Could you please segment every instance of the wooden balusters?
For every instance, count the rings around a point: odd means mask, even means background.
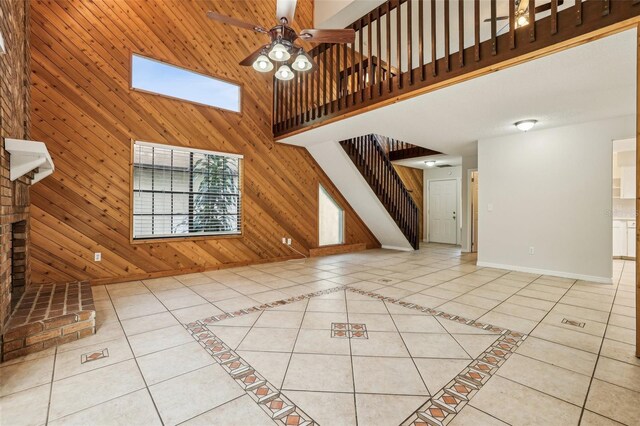
[[[464,0],[458,0],[458,22],[459,36],[458,34],[459,42],[459,66],[462,67],[464,66],[464,48],[465,38],[464,25],[465,21],[464,16]]]
[[[536,33],[535,10],[535,0],[529,0],[529,34],[530,42],[534,42],[536,39]]]
[[[430,18],[431,34],[431,61],[432,73],[433,77],[437,77],[437,62],[436,39],[436,2],[431,0],[431,14]]]
[[[575,15],[576,21],[576,26],[578,26],[582,24],[582,0],[575,0],[575,6],[574,6],[576,11]]]
[[[491,35],[492,51],[492,55],[497,55],[497,19],[496,0],[491,0]]]
[[[350,66],[351,72],[351,80],[352,104],[355,105],[357,100],[356,76],[356,72],[355,47],[355,42],[351,44],[351,68]]]
[[[449,0],[444,0],[444,41],[445,69],[447,72],[450,71],[450,4]]]
[[[480,61],[481,57],[480,48],[480,26],[481,22],[480,13],[480,0],[475,0],[474,3],[474,57],[476,62]]]
[[[409,85],[413,85],[414,81],[413,76],[413,67],[412,36],[413,32],[412,31],[412,0],[408,0],[406,4],[407,4],[407,56],[409,79]]]
[[[551,0],[551,34],[553,35],[557,33],[558,29],[557,23],[558,7],[558,0]]]
[[[374,70],[372,56],[373,49],[372,36],[372,23],[371,14],[367,14],[367,38],[368,56],[367,60],[368,82],[368,86],[370,86],[369,97],[372,98],[374,94],[373,88],[374,78]],[[367,87],[367,84],[364,85]]]
[[[328,86],[328,82],[327,69],[330,68],[327,59],[327,49],[325,48],[322,53],[323,57],[324,70],[323,75],[323,95],[324,111],[324,115],[328,114],[327,94]]]
[[[418,38],[419,60],[421,81],[424,81],[426,77],[425,73],[424,60],[424,0],[418,0]],[[461,2],[464,0],[460,0]]]
[[[509,45],[511,49],[515,49],[515,40],[516,18],[515,13],[516,9],[515,4],[515,0],[508,0],[509,6],[509,14],[508,18],[509,32]]]
[[[386,39],[387,55],[386,53],[387,68],[388,91],[391,92],[393,91],[393,77],[391,74],[391,12],[391,0],[386,1]]]
[[[401,55],[402,49],[401,37],[402,31],[401,6],[401,2],[398,0],[396,11],[397,23],[396,33],[397,45],[397,64],[398,76],[397,74],[398,82],[398,89],[402,89],[402,53]]]
[[[364,60],[363,37],[364,33],[363,29],[364,25],[364,21],[361,19],[358,33],[359,35],[359,51],[360,57],[358,73],[358,91],[361,92],[361,101],[364,102],[365,98],[365,91],[364,66]]]
[[[382,87],[382,49],[381,26],[381,8],[377,8],[376,27],[376,34],[377,56],[376,70],[377,72],[376,85],[378,88],[378,92],[381,96],[383,92]]]

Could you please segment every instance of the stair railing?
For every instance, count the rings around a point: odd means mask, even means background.
[[[359,170],[371,188],[380,200],[414,249],[419,249],[419,209],[392,164],[382,145],[382,140],[376,135],[371,134],[364,136],[358,137],[339,142]]]

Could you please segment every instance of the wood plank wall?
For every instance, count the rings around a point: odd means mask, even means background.
[[[4,150],[4,138],[28,139],[30,126],[29,103],[29,58],[28,17],[29,9],[26,2],[18,0],[0,0],[0,31],[4,38],[6,54],[0,54],[0,136],[1,140],[0,153],[0,335],[10,311],[12,276],[29,285],[29,247],[23,240],[21,248],[15,247],[15,252],[21,251],[19,255],[15,255],[16,261],[20,256],[20,264],[18,269],[18,262],[12,262],[13,230],[13,223],[24,220],[28,229],[29,201],[29,189],[30,177],[26,176],[12,182],[9,175],[10,154]]]
[[[212,22],[204,16],[208,9],[269,26],[274,24],[275,0],[247,1],[168,0],[148,2],[136,0],[63,0],[52,2],[35,0],[31,2],[32,86],[33,138],[46,142],[56,165],[56,173],[32,188],[32,253],[34,282],[61,282],[89,278],[93,283],[113,282],[267,261],[292,256],[292,252],[280,243],[283,236],[291,236],[295,247],[306,252],[317,245],[317,200],[320,182],[346,210],[346,244],[364,243],[368,248],[379,247],[378,241],[350,207],[305,149],[274,143],[271,126],[272,77],[236,64],[266,41],[266,36]],[[244,235],[240,238],[218,238],[130,245],[130,148],[132,139],[244,154]],[[138,53],[204,73],[240,82],[243,86],[242,115],[129,90],[130,52]],[[296,16],[296,28],[312,26],[312,0],[300,0]],[[102,252],[102,262],[93,262],[93,252]]]
[[[394,164],[394,167],[412,197],[418,208],[419,214],[419,237],[421,242],[424,236],[423,233],[424,224],[423,215],[424,204],[423,200],[424,196],[424,170]]]

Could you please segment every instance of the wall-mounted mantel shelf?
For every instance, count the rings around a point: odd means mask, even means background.
[[[10,180],[13,181],[38,168],[31,182],[32,184],[37,182],[53,173],[54,169],[54,165],[46,146],[43,142],[25,140],[11,139],[6,138],[5,141],[5,149],[11,154],[10,161]]]

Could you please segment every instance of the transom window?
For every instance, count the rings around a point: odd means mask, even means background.
[[[344,242],[344,211],[320,184],[319,193],[319,246],[342,244]]]
[[[241,106],[241,89],[239,85],[155,60],[133,53],[132,58],[131,82],[132,88],[152,93],[233,111],[240,112]]]
[[[135,141],[133,146],[134,154],[133,177],[133,239],[144,239],[217,235],[232,235],[241,233],[241,155],[214,152]]]

